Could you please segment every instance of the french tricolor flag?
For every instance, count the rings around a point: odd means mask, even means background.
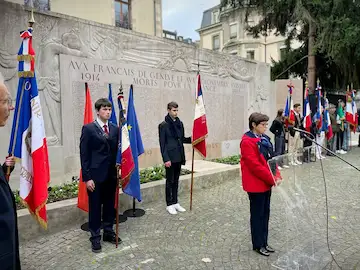
[[[348,92],[347,96],[346,111],[345,117],[347,122],[350,124],[351,128],[351,129],[355,134],[358,123],[358,119],[357,108],[355,101],[355,92],[353,89],[350,94],[348,90]]]
[[[16,102],[15,111],[9,148],[9,154],[10,154],[21,160],[20,181],[20,196],[23,202],[41,225],[46,229],[47,223],[46,204],[48,196],[48,184],[50,180],[48,153],[42,110],[40,102],[34,68],[34,63],[35,53],[32,47],[32,27],[27,30],[21,33],[22,43],[18,54],[19,66],[18,64],[19,77],[19,81]]]
[[[205,158],[206,156],[206,143],[205,138],[207,137],[208,133],[207,123],[204,103],[202,90],[200,74],[198,74],[197,77],[196,99],[195,110],[195,114],[193,127],[192,140],[192,144],[195,149]]]
[[[324,112],[324,116],[326,121],[326,136],[327,140],[330,140],[333,136],[333,131],[332,129],[330,115],[328,110],[329,106],[329,102],[327,98],[325,96],[325,108],[326,108]]]
[[[322,108],[321,101],[321,96],[322,98],[321,89],[322,89],[318,81],[318,85],[316,89],[317,99],[317,111],[315,115],[315,121],[318,129],[320,130],[322,128],[323,122],[323,114],[321,112],[321,106]]]
[[[306,87],[304,97],[304,117],[303,126],[306,131],[310,132],[311,127],[312,123],[311,117],[311,113],[309,101],[308,94],[309,96],[309,89],[310,88]]]
[[[125,109],[123,92],[121,90],[118,95],[119,117],[119,126],[120,130],[119,135],[119,144],[117,158],[117,164],[121,169],[121,173],[120,177],[122,185],[122,190],[126,189],[126,188],[129,183],[131,175],[135,167],[135,165],[133,157],[130,143],[128,125],[127,125]]]

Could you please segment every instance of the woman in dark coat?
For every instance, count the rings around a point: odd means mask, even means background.
[[[264,256],[267,256],[276,251],[268,245],[268,230],[270,211],[271,188],[280,181],[280,177],[279,172],[276,167],[270,166],[266,162],[274,156],[273,149],[270,139],[265,133],[268,123],[269,117],[260,113],[252,113],[249,118],[249,127],[250,131],[246,132],[243,136],[240,144],[241,160],[242,184],[243,188],[248,194],[250,202],[250,219],[251,231],[253,250]]]

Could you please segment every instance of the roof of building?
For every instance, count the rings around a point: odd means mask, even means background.
[[[212,11],[218,9],[220,5],[217,5],[213,7],[204,11],[203,14],[201,26],[201,28],[204,28],[211,25],[212,15]]]

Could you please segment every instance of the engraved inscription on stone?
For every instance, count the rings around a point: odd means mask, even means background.
[[[84,94],[84,83],[88,83],[93,103],[100,97],[108,97],[108,83],[112,84],[116,113],[117,115],[116,95],[120,81],[123,85],[126,103],[128,98],[128,90],[131,83],[134,87],[134,96],[138,119],[145,148],[158,148],[158,124],[163,120],[166,113],[166,104],[173,100],[179,103],[180,117],[184,123],[186,136],[191,136],[194,115],[196,80],[196,73],[185,73],[146,67],[123,61],[104,61],[61,55],[61,69],[67,73],[67,78],[61,78],[68,81],[71,88],[62,87],[62,97],[72,100],[73,107],[68,107],[66,100],[63,104],[64,119],[71,110],[75,120],[73,128],[75,153],[78,153],[78,144],[83,122]],[[247,116],[245,103],[249,82],[206,75],[202,76],[202,83],[204,100],[208,122],[209,134],[208,143],[217,142],[225,140],[238,139],[244,130],[244,120]],[[65,130],[68,125],[64,125]]]

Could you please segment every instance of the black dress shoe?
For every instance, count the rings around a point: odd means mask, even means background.
[[[263,248],[258,249],[254,249],[256,252],[264,256],[269,256],[270,254],[267,249],[263,247]]]
[[[274,250],[271,246],[267,245],[265,248],[268,252],[273,253],[275,252],[275,248]]]
[[[111,233],[106,234],[108,233],[104,233],[103,237],[103,241],[105,242],[109,242],[113,244],[116,244],[116,235],[115,233],[109,234]],[[119,237],[118,240],[119,245],[122,241]]]
[[[92,243],[92,252],[96,253],[100,253],[102,250],[102,249],[101,245],[100,240],[94,240],[90,243]]]

